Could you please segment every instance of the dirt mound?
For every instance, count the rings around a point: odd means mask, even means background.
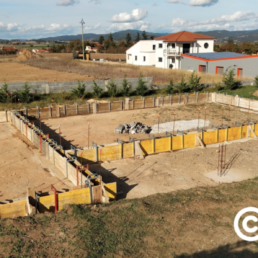
[[[24,49],[22,53],[16,58],[19,60],[26,60],[37,59],[42,58],[42,56],[34,53],[31,51],[27,49]]]
[[[256,91],[251,95],[258,97],[258,90]]]

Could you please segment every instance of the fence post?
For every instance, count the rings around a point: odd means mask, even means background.
[[[152,96],[153,102],[153,107],[155,107],[155,98],[156,97]]]
[[[26,107],[24,105],[25,115],[28,116],[28,111]]]
[[[78,116],[78,105],[79,104],[75,103],[74,104],[76,108],[76,113]]]
[[[90,115],[90,103],[86,101],[86,103],[88,108],[88,112]]]
[[[94,114],[98,113],[98,105],[96,101],[93,103],[93,112]]]
[[[63,104],[63,108],[64,116],[66,116],[66,106],[67,105]]]
[[[198,104],[199,95],[198,91],[196,94],[196,101]]]
[[[98,162],[98,145],[96,143],[92,142],[93,149],[94,147],[96,151],[96,162]]]
[[[109,108],[109,112],[111,112],[111,104],[110,100],[107,100]]]
[[[52,109],[51,105],[48,105],[49,109],[49,113],[51,119],[52,117]]]
[[[8,112],[5,108],[6,121],[7,123],[8,121]],[[11,117],[12,119],[12,116]]]
[[[178,102],[180,105],[181,101],[181,95],[179,93],[179,98]]]
[[[38,119],[40,119],[40,113],[39,108],[40,107],[36,106],[38,114]]]
[[[170,105],[172,105],[172,95],[170,95]]]
[[[145,108],[145,99],[146,98],[142,97],[143,104],[143,108]]]

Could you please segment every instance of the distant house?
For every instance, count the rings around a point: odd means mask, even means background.
[[[102,45],[98,42],[93,42],[94,46],[95,47],[87,46],[86,46],[85,50],[88,51],[94,51],[95,53],[98,52],[98,48],[101,47],[103,47],[103,45]]]
[[[236,75],[240,77],[244,76],[249,77],[254,77],[258,75],[256,68],[258,65],[258,56],[251,56],[228,52],[224,52],[218,53],[214,52],[214,44],[215,38],[208,36],[185,31],[180,32],[161,37],[156,38],[153,40],[141,40],[126,51],[126,63],[141,66],[153,66],[158,68],[171,69],[181,69],[206,73],[220,74],[224,74],[227,69],[234,69]]]
[[[38,54],[43,53],[49,53],[49,49],[32,49],[32,52],[37,54],[38,52]]]

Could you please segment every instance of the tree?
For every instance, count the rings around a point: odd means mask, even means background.
[[[138,31],[136,37],[135,41],[136,43],[141,40],[139,32]]]
[[[81,98],[85,96],[85,92],[86,88],[84,83],[78,80],[78,84],[77,88],[73,89],[72,92],[76,97]]]
[[[189,87],[196,92],[201,89],[199,89],[200,87],[200,83],[201,77],[199,77],[195,71],[193,71],[189,79]]]
[[[145,29],[142,33],[142,36],[143,40],[147,40],[148,38],[147,33],[146,35]]]
[[[169,94],[173,94],[174,92],[174,87],[173,80],[170,80],[169,86],[168,84],[167,87],[165,89],[166,93]]]
[[[108,38],[111,42],[115,41],[113,39],[113,36],[111,32],[110,33]]]
[[[124,96],[130,96],[131,86],[126,77],[125,75],[122,83],[121,95],[122,94]]]
[[[241,83],[235,79],[235,73],[234,69],[230,68],[228,68],[225,73],[224,76],[223,81],[225,85],[226,89],[232,90],[236,89],[240,87]]]
[[[104,36],[101,35],[99,38],[99,41],[98,42],[102,45],[105,39],[104,40]]]
[[[95,81],[93,81],[94,86],[93,87],[93,95],[98,98],[100,98],[101,97],[103,93],[103,89],[99,87]]]
[[[182,76],[181,81],[178,85],[178,88],[177,86],[179,93],[185,92],[189,92],[191,89],[187,83],[186,84],[184,76]]]
[[[117,86],[112,79],[108,84],[107,87],[107,91],[110,97],[116,97],[118,94]]]
[[[30,86],[29,88],[27,81],[24,85],[24,87],[23,92],[22,90],[19,94],[19,99],[22,101],[20,102],[29,103],[31,101]]]
[[[132,40],[131,35],[132,34],[128,33],[127,32],[125,40],[126,42],[126,46],[129,47],[130,47],[132,43],[131,40]]]
[[[258,76],[256,76],[255,79],[255,86],[258,87]]]
[[[148,89],[146,85],[146,82],[143,81],[143,78],[142,73],[139,77],[138,82],[138,86],[137,84],[136,91],[137,95],[143,96],[147,94],[149,90]]]

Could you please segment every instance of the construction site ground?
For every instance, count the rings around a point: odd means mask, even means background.
[[[0,190],[0,202],[9,199],[22,198],[26,196],[28,187],[34,188],[37,191],[41,191],[46,192],[50,191],[50,185],[53,184],[57,189],[68,188],[73,185],[63,177],[61,177],[59,171],[46,159],[44,155],[40,153],[38,149],[34,146],[14,127],[9,123],[0,123],[0,151],[1,155],[0,164],[0,185],[2,186]]]
[[[255,168],[258,164],[256,157],[256,151],[258,147],[257,142],[253,140],[248,141],[242,140],[242,142],[231,142],[227,147],[227,153],[226,160],[228,169],[225,172],[225,176],[221,178],[217,176],[218,156],[218,145],[209,146],[205,149],[199,147],[175,152],[158,154],[147,156],[144,160],[136,159],[127,159],[110,162],[106,162],[99,165],[91,165],[90,169],[94,172],[100,173],[103,177],[104,182],[118,182],[118,190],[123,192],[122,197],[131,198],[138,198],[153,194],[170,192],[175,190],[192,188],[200,186],[215,186],[221,182],[230,182],[239,181],[258,176],[258,174]],[[71,144],[80,147],[88,147],[88,122],[90,122],[90,130],[89,139],[90,147],[93,141],[99,144],[108,144],[116,142],[118,138],[124,141],[128,141],[129,135],[115,134],[114,130],[119,124],[128,123],[132,121],[145,123],[150,126],[157,123],[158,119],[158,114],[160,114],[160,123],[173,120],[173,113],[176,112],[176,119],[181,120],[188,120],[198,118],[198,108],[200,108],[200,118],[204,118],[204,111],[206,106],[206,118],[214,125],[220,125],[222,122],[234,126],[234,121],[239,121],[243,122],[249,119],[257,120],[257,115],[246,112],[242,112],[239,108],[231,107],[230,116],[230,121],[228,121],[229,113],[228,107],[224,108],[222,121],[222,107],[217,104],[202,104],[200,105],[193,104],[189,105],[183,105],[169,106],[151,109],[138,110],[134,110],[123,112],[116,112],[82,116],[67,117],[58,119],[51,119],[42,121],[42,127],[44,131],[49,127],[50,139],[52,134],[58,142],[59,124],[61,127],[61,141],[68,149]],[[138,139],[146,139],[149,137],[143,134],[131,135]],[[154,136],[165,136],[165,133]]]

